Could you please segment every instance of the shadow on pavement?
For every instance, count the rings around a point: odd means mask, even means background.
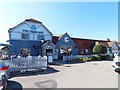
[[[6,90],[22,90],[22,88],[23,88],[21,84],[15,81],[8,80],[7,86]]]
[[[47,74],[56,73],[60,71],[58,70],[57,70],[51,67],[48,67],[48,69],[42,70],[34,70],[30,71],[18,72],[12,72],[8,75],[11,76],[8,78],[17,77],[28,76],[39,75],[43,75]]]

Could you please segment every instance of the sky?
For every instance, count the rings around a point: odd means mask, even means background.
[[[29,19],[32,18],[42,22],[53,34],[53,35],[58,36],[67,32],[71,37],[81,38],[90,39],[106,40],[108,38],[112,40],[118,40],[118,3],[116,2],[3,2],[5,3],[0,3],[0,38],[0,43],[6,43],[6,39],[7,41],[9,38],[8,30],[13,27],[24,21],[25,19]]]

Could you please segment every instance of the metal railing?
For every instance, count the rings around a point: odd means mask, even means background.
[[[23,58],[24,57],[14,59],[9,61],[9,68],[10,72],[21,71],[26,71],[32,69],[47,69],[47,58],[45,55],[44,57],[30,56],[31,57]]]

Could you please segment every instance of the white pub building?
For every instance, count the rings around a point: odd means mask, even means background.
[[[22,22],[16,26],[12,28],[11,28],[8,30],[9,34],[9,42],[11,45],[9,49],[10,49],[10,55],[14,54],[17,55],[21,55],[28,56],[26,55],[36,56],[40,55],[43,56],[48,55],[52,55],[55,60],[57,57],[57,49],[56,51],[55,46],[52,42],[52,36],[53,34],[42,24],[43,23],[34,19],[26,19],[26,20]]]

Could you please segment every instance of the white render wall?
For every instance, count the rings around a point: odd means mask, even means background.
[[[29,34],[29,38],[30,36],[29,40],[37,40],[37,36],[42,34],[38,33],[26,32],[23,32],[23,30],[33,31],[42,32],[43,32],[44,38],[46,40],[52,40],[52,37],[50,33],[43,27],[42,26],[41,24],[29,22],[26,21],[22,23],[13,29],[12,30],[10,34],[11,34],[10,37],[11,35],[10,39],[21,40],[22,38],[22,33],[26,33]],[[36,30],[32,30],[30,27],[33,25],[37,26],[36,27]]]
[[[118,48],[115,43],[114,45],[113,43],[112,49],[112,53],[114,53],[118,52]]]

